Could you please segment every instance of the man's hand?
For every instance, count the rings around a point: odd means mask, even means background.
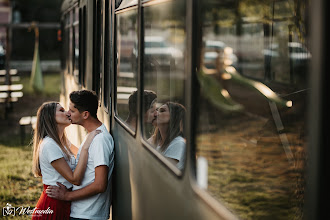
[[[67,195],[69,191],[64,185],[58,182],[57,183],[58,186],[49,186],[47,187],[46,192],[49,197],[54,198],[60,200],[68,201]]]

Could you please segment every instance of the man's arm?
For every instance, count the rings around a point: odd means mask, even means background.
[[[70,201],[78,200],[86,198],[106,191],[108,184],[108,166],[104,165],[102,165],[95,168],[95,181],[89,185],[83,188],[73,191],[68,191],[63,184],[57,184],[61,187],[53,186],[49,186],[46,190],[46,192],[49,197],[61,200]]]

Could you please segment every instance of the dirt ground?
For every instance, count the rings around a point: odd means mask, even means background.
[[[46,97],[41,95],[28,94],[24,94],[24,96],[17,101],[19,102],[13,103],[12,108],[8,114],[6,118],[5,113],[5,108],[4,104],[0,104],[0,143],[10,143],[17,144],[21,143],[16,139],[20,139],[20,130],[19,121],[21,117],[27,116],[31,116],[36,115],[37,110],[42,103],[46,101],[59,101],[59,95],[55,95]],[[31,134],[31,127],[27,127],[25,130],[26,134]]]

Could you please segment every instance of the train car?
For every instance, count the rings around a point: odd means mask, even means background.
[[[298,219],[330,219],[327,209],[329,177],[329,143],[328,88],[329,77],[327,64],[328,24],[327,25],[329,4],[323,0],[216,0],[64,0],[62,7],[62,36],[63,42],[61,103],[68,108],[68,93],[80,89],[94,90],[99,98],[98,118],[107,126],[115,141],[115,169],[113,174],[111,219]],[[67,132],[75,144],[79,145],[86,132],[77,126],[71,125]]]

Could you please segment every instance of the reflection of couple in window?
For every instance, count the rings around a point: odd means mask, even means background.
[[[156,148],[159,151],[172,162],[180,169],[182,169],[184,165],[185,155],[185,150],[186,146],[184,136],[185,114],[186,111],[184,106],[178,103],[171,102],[167,102],[158,108],[155,114],[155,119],[153,122],[155,129],[154,133],[148,141],[152,143]]]
[[[145,113],[143,117],[143,124],[152,124],[152,120],[154,120],[154,113],[156,110],[155,104],[157,97],[156,93],[152,91],[148,90],[144,90],[143,95],[143,110]],[[134,91],[130,96],[128,101],[129,113],[128,118],[126,119],[126,123],[131,127],[129,128],[136,129],[137,115],[137,107],[138,109],[137,103],[138,91]]]
[[[143,90],[143,100],[142,104],[144,113],[143,118],[143,125],[144,135],[153,146],[166,157],[176,165],[179,169],[183,168],[185,157],[185,150],[186,146],[184,136],[185,115],[186,111],[184,106],[178,103],[168,102],[162,105],[158,108],[156,108],[156,104],[157,96],[155,92],[148,90]],[[130,127],[134,129],[136,128],[137,111],[137,91],[132,93],[129,99],[129,115],[126,121]],[[154,131],[150,138],[150,127]]]

